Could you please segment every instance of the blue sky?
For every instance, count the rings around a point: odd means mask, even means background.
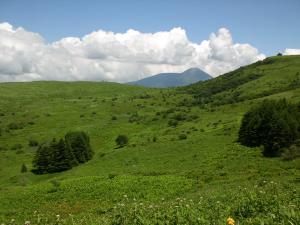
[[[239,0],[212,0],[208,1],[196,0],[153,0],[149,1],[143,0],[109,0],[105,1],[87,0],[68,1],[58,0],[45,1],[37,0],[0,0],[0,21],[9,23],[16,27],[21,26],[30,31],[39,33],[49,42],[56,41],[67,36],[75,36],[80,37],[95,30],[101,29],[116,32],[124,32],[130,28],[143,32],[154,32],[168,30],[179,26],[185,29],[190,40],[198,43],[207,38],[210,33],[216,31],[224,26],[230,30],[235,41],[241,43],[249,43],[263,53],[267,55],[272,55],[287,48],[300,48],[300,21],[299,17],[300,7],[300,0],[251,0],[247,1]]]

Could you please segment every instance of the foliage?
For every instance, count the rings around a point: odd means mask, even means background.
[[[93,152],[90,145],[90,141],[88,136],[85,132],[81,132],[79,131],[77,132],[70,132],[66,134],[65,139],[67,148],[70,153],[71,157],[71,163],[72,165],[76,165],[78,161],[78,163],[83,163],[91,159],[92,159],[94,153]],[[75,160],[73,160],[73,155],[75,158]]]
[[[120,147],[125,147],[123,146],[127,145],[128,141],[128,137],[125,135],[118,135],[118,136],[115,141],[119,148]]]
[[[65,136],[65,140],[61,138],[58,142],[54,139],[49,143],[45,143],[39,146],[33,161],[33,172],[39,174],[60,172],[71,169],[74,166],[78,165],[78,163],[83,163],[91,159],[93,155],[89,142],[89,137],[83,132],[70,132]]]
[[[280,100],[267,100],[263,101],[260,105],[251,109],[244,115],[239,132],[239,141],[244,145],[251,147],[264,146],[264,154],[268,156],[274,156],[279,155],[281,148],[288,147],[294,143],[294,141],[300,137],[300,115],[299,106],[288,103],[285,99]]]
[[[194,86],[193,94],[185,89],[150,89],[107,82],[56,82],[4,83],[0,84],[0,111],[6,114],[0,120],[2,131],[0,142],[0,224],[23,224],[26,220],[34,224],[110,224],[124,221],[129,224],[226,224],[226,218],[231,217],[239,224],[299,224],[299,157],[294,158],[294,144],[290,146],[291,152],[287,152],[283,149],[282,158],[267,158],[261,156],[260,148],[248,148],[236,142],[241,119],[246,112],[265,98],[274,100],[284,98],[293,103],[300,102],[300,56],[280,56],[258,62],[233,72],[240,74],[230,80],[245,80],[239,84],[218,92],[202,98],[203,102],[195,104],[202,96],[194,97],[205,88],[211,89],[226,82],[226,74],[223,81],[202,82]],[[28,168],[37,149],[28,146],[28,138],[33,137],[40,142],[51,137],[63,137],[71,130],[84,130],[89,134],[91,147],[96,151],[91,161],[70,170],[54,174],[37,175],[30,173],[20,173],[20,166],[24,163]],[[124,134],[130,137],[130,143],[121,151],[116,150],[115,140],[118,134]],[[168,120],[175,120],[172,116],[183,113],[187,119],[179,121],[176,127],[169,127]],[[13,122],[21,122],[25,125],[24,129],[11,130],[6,127]],[[10,147],[18,143],[23,146],[22,151],[10,151]],[[128,123],[129,118],[137,113],[138,122]],[[177,138],[180,133],[188,134],[188,138],[182,141]],[[252,74],[259,74],[258,79],[247,79]],[[27,125],[29,121],[35,121],[34,127]],[[139,98],[146,93],[152,98]],[[117,116],[117,121],[111,121],[113,115]],[[113,107],[110,102],[116,97]],[[152,137],[157,137],[157,141],[153,142]],[[197,115],[198,119],[192,119],[193,115]],[[289,155],[286,161],[285,152]],[[82,114],[86,115],[80,120]]]

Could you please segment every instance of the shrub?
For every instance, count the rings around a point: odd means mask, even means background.
[[[116,116],[112,116],[111,119],[112,120],[117,120],[117,117]]]
[[[115,141],[118,146],[119,147],[123,147],[128,144],[128,137],[125,135],[118,135],[118,136]]]
[[[259,105],[251,109],[244,115],[239,132],[239,137],[238,139],[241,144],[251,147],[264,146],[264,156],[278,156],[281,148],[285,148],[291,146],[295,140],[299,138],[300,134],[300,117],[299,106],[287,103],[285,99],[277,101],[273,100],[265,100]]]

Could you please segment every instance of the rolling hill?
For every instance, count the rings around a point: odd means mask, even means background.
[[[127,84],[138,85],[148,87],[162,88],[173,87],[184,86],[195,83],[199,81],[207,80],[212,78],[211,76],[198,68],[192,68],[180,73],[163,73],[159,74],[139,80],[138,81],[130,82]]]
[[[263,158],[260,148],[248,148],[236,142],[241,119],[246,111],[265,99],[278,99],[285,98],[291,102],[300,103],[300,56],[279,56],[269,58],[218,77],[184,87],[159,89],[103,82],[52,82],[0,83],[0,223],[10,224],[13,219],[18,225],[30,220],[32,224],[204,224],[225,224],[228,217],[233,217],[239,224],[300,224],[299,199],[299,172],[300,158],[287,162],[279,158]],[[35,140],[40,143],[56,138],[63,137],[68,131],[84,131],[89,134],[91,145],[95,153],[92,160],[65,172],[40,175],[31,174],[33,158],[37,148],[28,146],[29,140]],[[128,145],[122,148],[116,148],[115,138],[120,134],[127,135],[129,139]],[[20,173],[23,162],[28,167],[28,172]]]

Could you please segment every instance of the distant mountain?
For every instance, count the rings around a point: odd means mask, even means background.
[[[149,87],[155,87],[159,88],[174,87],[183,86],[195,83],[199,81],[207,80],[212,78],[211,76],[198,68],[192,68],[180,73],[162,73],[136,81],[130,82],[128,84],[144,86]]]

